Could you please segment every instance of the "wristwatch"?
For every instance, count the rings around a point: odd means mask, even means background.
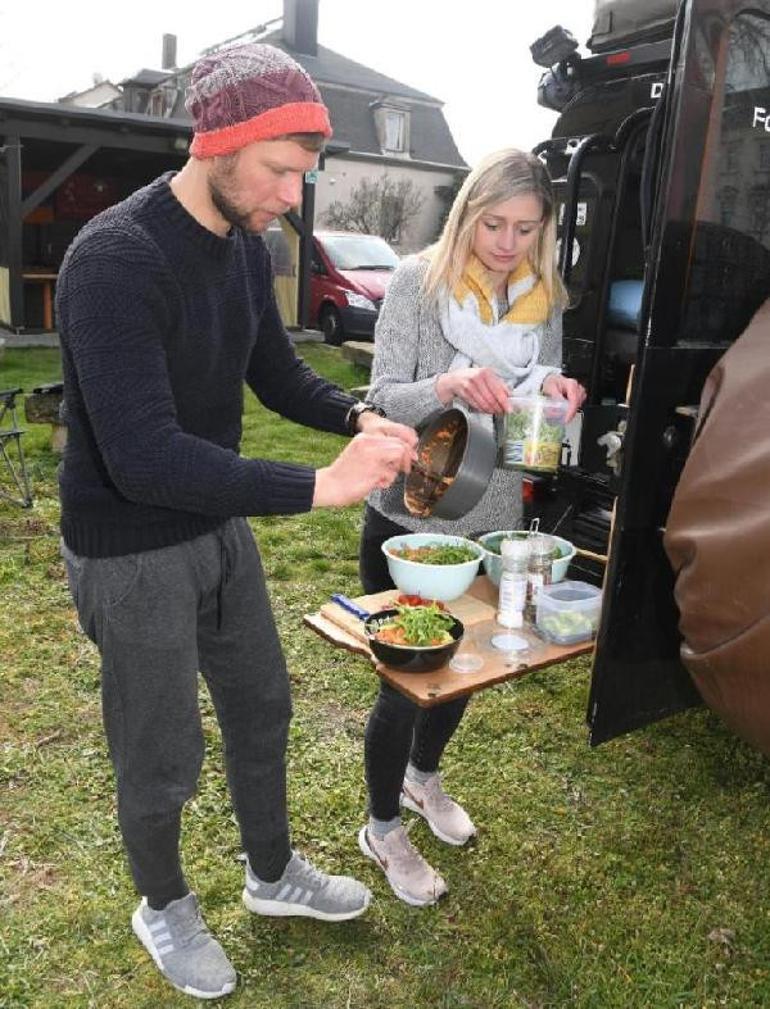
[[[348,432],[352,436],[358,433],[358,421],[361,415],[366,412],[372,412],[382,417],[386,416],[385,411],[380,407],[372,403],[359,401],[351,406],[345,417],[345,422]]]

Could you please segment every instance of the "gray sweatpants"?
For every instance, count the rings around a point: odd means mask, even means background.
[[[197,694],[199,669],[208,685],[222,733],[228,781],[244,847],[256,874],[264,879],[277,879],[291,856],[286,805],[285,754],[291,706],[288,677],[269,602],[259,554],[246,519],[230,519],[216,531],[175,546],[112,558],[82,558],[62,546],[71,591],[84,632],[98,645],[102,661],[102,704],[105,729],[116,777],[119,822],[136,888],[158,905],[188,892],[178,856],[181,809],[195,791],[203,756],[203,740]]]

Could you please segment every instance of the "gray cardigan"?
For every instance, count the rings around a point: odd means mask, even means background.
[[[400,263],[393,276],[375,329],[375,349],[368,400],[382,407],[389,418],[416,427],[434,411],[447,408],[435,394],[435,377],[449,370],[456,351],[442,334],[437,306],[425,297],[422,287],[428,264],[426,259],[411,257]],[[374,491],[368,498],[369,505],[392,521],[413,531],[429,531],[464,535],[519,527],[522,515],[521,473],[496,467],[486,491],[473,509],[458,520],[445,520],[433,517],[423,519],[412,516],[405,508],[403,499],[404,481],[402,476],[388,489]],[[556,312],[542,328],[540,362],[542,378],[561,369],[561,312]]]

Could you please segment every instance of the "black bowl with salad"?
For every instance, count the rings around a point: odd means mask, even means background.
[[[464,625],[437,602],[426,605],[416,606],[401,605],[374,613],[367,618],[364,625],[368,642],[376,658],[383,663],[400,671],[419,673],[433,671],[448,663],[457,650],[464,633]]]

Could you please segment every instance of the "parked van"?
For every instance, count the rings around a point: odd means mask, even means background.
[[[334,231],[316,231],[314,237],[311,270],[310,319],[323,332],[326,343],[337,345],[352,337],[371,339],[384,295],[399,258],[383,238],[373,235]]]
[[[316,231],[313,237],[311,260],[309,326],[320,328],[327,343],[337,345],[350,338],[373,339],[374,328],[385,292],[399,260],[398,256],[386,241],[379,236],[352,232],[332,231]],[[297,269],[286,235],[280,225],[275,224],[262,235],[270,254],[276,279],[295,279]]]
[[[541,517],[541,528],[570,538],[580,550],[571,574],[604,586],[604,600],[593,665],[588,716],[593,745],[700,702],[694,683],[682,665],[673,573],[662,544],[672,497],[691,446],[704,380],[770,294],[770,80],[766,71],[770,44],[770,0],[654,0],[597,0],[591,56],[581,59],[569,33],[556,28],[532,47],[535,60],[546,69],[539,87],[539,102],[560,112],[551,137],[535,148],[550,170],[559,203],[560,268],[571,299],[564,316],[564,371],[584,383],[588,393],[580,428],[556,477],[529,481],[531,514]]]

